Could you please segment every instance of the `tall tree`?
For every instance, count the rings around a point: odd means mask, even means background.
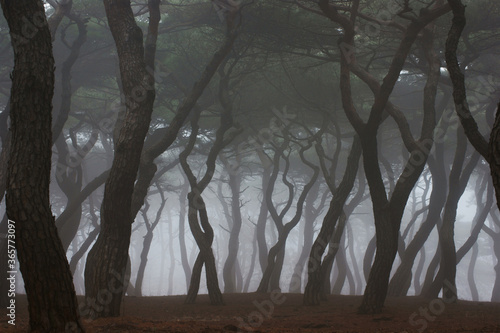
[[[148,0],[148,6],[151,15],[145,49],[141,27],[137,25],[129,0],[103,0],[109,25],[116,44],[119,62],[121,81],[124,94],[126,111],[116,131],[118,135],[115,142],[115,154],[110,173],[106,181],[104,196],[101,207],[101,230],[96,242],[88,254],[85,272],[86,305],[95,303],[104,291],[110,299],[108,304],[89,307],[88,314],[94,318],[119,315],[122,298],[125,292],[124,288],[132,221],[131,210],[122,207],[132,207],[132,196],[145,137],[148,131],[155,97],[153,67],[159,19],[159,0]]]
[[[375,221],[377,250],[365,291],[362,304],[359,309],[359,313],[376,313],[381,311],[386,297],[390,273],[398,248],[399,230],[404,209],[409,196],[425,165],[426,160],[433,142],[433,132],[435,125],[435,99],[439,74],[439,64],[435,59],[432,42],[432,32],[426,31],[428,47],[426,56],[430,65],[429,77],[424,92],[424,116],[422,122],[421,136],[418,140],[414,139],[410,131],[405,128],[406,118],[402,115],[392,114],[399,126],[403,140],[411,155],[390,197],[389,198],[383,181],[379,163],[377,136],[380,124],[390,96],[403,68],[412,45],[420,33],[428,24],[449,11],[449,6],[438,4],[431,10],[421,11],[418,17],[409,17],[411,23],[405,28],[403,36],[382,84],[370,86],[376,96],[366,123],[357,111],[353,102],[350,77],[350,71],[357,65],[354,49],[355,24],[360,4],[359,0],[353,1],[350,8],[330,4],[328,0],[320,0],[319,6],[323,13],[331,20],[341,25],[344,30],[344,35],[340,44],[341,51],[341,73],[340,82],[343,106],[347,117],[359,136],[363,150],[363,163],[372,201]],[[340,11],[347,11],[350,15],[341,14]],[[388,107],[386,111],[394,111]]]
[[[466,25],[465,6],[461,0],[447,0],[453,12],[452,24],[449,31],[446,43],[445,57],[447,66],[453,86],[453,96],[455,104],[455,109],[468,139],[474,147],[486,160],[489,163],[497,200],[497,205],[500,209],[500,107],[499,103],[495,120],[489,141],[480,133],[476,121],[471,113],[467,97],[464,74],[462,72],[457,56],[457,51],[462,33]]]
[[[15,61],[12,76],[12,86],[10,103],[11,131],[12,135],[8,167],[8,178],[6,200],[7,214],[15,224],[16,248],[29,304],[30,326],[32,332],[81,332],[77,302],[71,275],[62,244],[58,236],[50,206],[49,193],[52,137],[51,126],[52,101],[54,86],[54,61],[52,50],[51,37],[42,1],[11,1],[1,0],[0,4],[9,26]]]

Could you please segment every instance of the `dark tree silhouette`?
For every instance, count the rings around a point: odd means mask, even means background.
[[[77,302],[71,274],[61,241],[58,236],[49,201],[49,190],[52,140],[51,123],[52,100],[54,87],[54,62],[50,32],[48,26],[42,1],[18,1],[14,2],[3,0],[0,3],[9,26],[15,61],[12,77],[12,86],[10,104],[11,131],[12,135],[8,167],[8,178],[6,200],[7,215],[15,224],[15,243],[29,304],[30,328],[32,332],[81,332]],[[30,28],[28,35],[27,24]]]

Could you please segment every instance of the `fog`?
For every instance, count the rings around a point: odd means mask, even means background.
[[[183,296],[186,304],[196,303],[196,296],[208,294],[211,305],[222,305],[228,294],[272,295],[275,291],[301,296],[304,306],[319,305],[337,295],[362,296],[358,313],[382,313],[386,298],[416,296],[426,299],[453,299],[492,303],[500,301],[500,236],[498,148],[500,83],[498,52],[499,5],[492,0],[466,1],[465,17],[461,18],[462,1],[254,1],[248,0],[186,1],[122,1],[76,1],[39,1],[40,24],[34,19],[19,27],[24,43],[18,43],[7,6],[0,21],[0,191],[1,232],[7,240],[9,227],[16,222],[17,274],[15,294],[25,294],[56,273],[61,277],[48,300],[72,294],[70,279],[79,298],[79,314],[91,318],[120,316],[123,297]],[[7,273],[7,241],[2,241],[2,270]],[[104,307],[92,307],[90,302],[101,302],[106,292]],[[7,296],[8,285],[3,281],[0,290]],[[28,75],[13,87],[12,79]]]

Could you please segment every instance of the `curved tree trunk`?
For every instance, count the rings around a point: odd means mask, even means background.
[[[119,60],[121,81],[126,101],[126,112],[115,143],[115,154],[109,176],[106,181],[104,196],[101,207],[101,231],[96,242],[88,254],[85,273],[86,304],[88,308],[88,315],[93,318],[119,316],[126,280],[126,270],[133,218],[130,210],[123,207],[132,207],[132,198],[144,141],[148,131],[155,97],[154,78],[152,68],[147,68],[142,29],[138,27],[129,1],[123,0],[116,1],[103,0],[109,25],[116,44]],[[149,24],[157,29],[159,18],[152,15]],[[159,0],[150,0],[149,5],[159,11]],[[102,293],[106,293],[107,297],[103,298]],[[98,306],[89,306],[97,302]]]
[[[342,213],[343,208],[348,197],[354,185],[354,183],[358,171],[359,161],[362,151],[361,144],[358,137],[356,136],[352,145],[349,155],[343,178],[338,187],[333,194],[329,209],[324,218],[322,226],[318,235],[312,246],[308,263],[308,280],[305,289],[303,302],[307,305],[318,305],[320,302],[321,288],[323,288],[323,276],[321,272],[323,254],[332,237],[338,220]]]
[[[14,221],[9,224],[15,228],[15,237],[8,237],[8,250],[16,248],[27,295],[31,332],[81,332],[76,296],[67,259],[56,229],[49,201],[49,191],[52,137],[51,126],[51,115],[54,84],[54,61],[52,53],[51,35],[49,30],[42,1],[11,1],[1,0],[0,3],[9,26],[14,54],[15,65],[12,74],[12,86],[10,104],[11,131],[12,135],[9,157],[6,202],[7,216]]]
[[[412,274],[412,269],[417,255],[432,231],[436,225],[436,221],[440,219],[441,212],[446,201],[446,194],[447,182],[445,174],[443,157],[442,145],[438,143],[437,148],[436,160],[429,158],[428,164],[432,175],[433,183],[432,190],[430,198],[429,209],[427,217],[407,247],[403,255],[401,264],[396,271],[389,284],[388,296],[405,296],[411,284]]]
[[[267,192],[267,188],[270,179],[272,168],[268,167],[264,167],[262,174],[262,191],[263,195],[256,227],[256,234],[259,253],[259,262],[261,269],[263,275],[267,265],[267,257],[268,249],[266,239],[266,228],[269,212],[268,213],[267,201],[265,198]]]

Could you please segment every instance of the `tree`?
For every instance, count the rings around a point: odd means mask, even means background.
[[[453,13],[452,25],[451,25],[446,43],[445,56],[447,66],[453,86],[453,96],[456,112],[464,129],[466,136],[474,147],[486,160],[489,163],[495,189],[498,207],[500,208],[500,107],[499,103],[492,131],[488,142],[479,131],[476,121],[471,113],[466,93],[465,80],[457,56],[457,50],[461,35],[466,25],[465,11],[466,7],[461,0],[448,0],[448,3],[452,9]]]
[[[108,21],[118,52],[121,81],[126,103],[126,110],[122,120],[118,124],[114,133],[118,133],[115,143],[115,153],[110,173],[106,181],[103,201],[101,207],[101,230],[96,242],[88,254],[85,272],[86,305],[94,304],[104,291],[110,298],[109,304],[88,307],[88,315],[94,318],[119,315],[121,303],[124,292],[126,269],[132,222],[131,210],[122,207],[132,207],[132,197],[144,141],[148,131],[155,97],[154,82],[154,60],[159,19],[159,0],[148,0],[148,7],[151,14],[145,48],[143,44],[143,34],[141,28],[137,26],[129,0],[103,0]]]
[[[10,104],[11,130],[12,135],[8,167],[8,179],[6,200],[7,214],[15,225],[16,247],[21,270],[24,280],[29,304],[30,326],[32,332],[81,332],[77,302],[71,275],[62,244],[58,236],[49,201],[49,189],[52,139],[51,122],[52,99],[54,86],[54,61],[52,50],[51,37],[42,1],[18,1],[14,2],[2,0],[1,5],[9,26],[15,62],[12,78],[12,86]]]
[[[373,205],[377,240],[377,250],[359,313],[375,313],[380,312],[385,301],[391,269],[398,248],[399,230],[404,209],[409,196],[424,167],[433,142],[433,132],[435,125],[435,113],[434,106],[439,74],[439,64],[436,60],[432,45],[432,32],[424,31],[427,36],[426,55],[430,68],[424,99],[424,114],[420,139],[415,140],[409,131],[404,128],[398,120],[404,119],[404,115],[393,116],[398,123],[404,141],[411,155],[389,199],[381,173],[379,162],[377,136],[379,127],[390,96],[403,68],[412,45],[420,33],[428,24],[449,11],[449,6],[438,4],[431,10],[422,11],[417,18],[410,18],[411,22],[404,30],[404,34],[381,86],[370,86],[376,96],[366,123],[361,117],[354,106],[350,80],[351,68],[357,65],[354,49],[354,39],[355,33],[354,24],[358,14],[359,1],[353,1],[351,9],[330,4],[328,0],[320,0],[319,6],[323,13],[332,21],[341,25],[344,30],[344,35],[340,44],[341,51],[341,73],[340,84],[342,92],[342,103],[347,117],[359,136],[363,150],[363,163]],[[340,14],[340,10],[350,12],[349,16]]]
[[[209,151],[206,161],[206,168],[205,173],[199,181],[194,174],[187,160],[195,145],[200,128],[199,121],[202,110],[197,110],[191,120],[191,133],[189,137],[189,141],[184,150],[179,157],[182,168],[189,182],[191,190],[188,194],[188,222],[196,242],[200,251],[196,259],[192,272],[188,293],[186,299],[186,303],[194,303],[198,294],[202,268],[205,266],[207,284],[210,300],[212,305],[223,305],[224,301],[218,284],[218,280],[214,254],[212,248],[214,233],[209,221],[206,206],[202,196],[203,191],[207,188],[214,174],[217,156],[234,138],[237,131],[230,131],[237,126],[233,126],[232,106],[228,96],[229,74],[224,72],[225,63],[220,70],[221,76],[219,87],[219,96],[223,110],[220,116],[220,126],[217,130],[215,140]],[[227,70],[231,72],[236,62]]]

